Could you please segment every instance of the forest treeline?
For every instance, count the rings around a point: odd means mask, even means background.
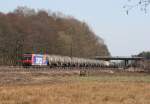
[[[71,56],[82,57],[91,57],[100,55],[101,56],[106,56],[110,55],[106,45],[104,44],[103,39],[102,39],[95,34],[89,27],[86,23],[78,20],[73,17],[64,15],[63,14],[58,12],[56,13],[48,11],[42,10],[35,10],[30,8],[24,7],[18,7],[18,8],[13,11],[14,12],[4,13],[0,12],[0,59],[1,63],[5,61],[3,60],[8,60],[12,59],[14,60],[18,59],[16,58],[18,54],[27,53],[38,53],[41,51],[46,52],[49,54],[55,54],[68,56],[73,55]]]
[[[136,56],[143,57],[148,60],[150,60],[150,51],[144,51],[140,53]]]

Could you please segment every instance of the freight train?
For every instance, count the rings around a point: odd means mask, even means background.
[[[21,62],[23,66],[43,66],[52,67],[50,68],[55,67],[80,67],[78,68],[83,67],[102,67],[109,66],[109,62],[105,61],[103,61],[92,59],[81,58],[75,57],[64,56],[56,55],[40,54],[23,54]]]

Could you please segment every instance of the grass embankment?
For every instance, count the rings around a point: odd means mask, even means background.
[[[101,76],[97,76],[81,77],[77,76],[69,77],[59,77],[56,76],[50,80],[55,82],[56,79],[61,79],[60,81],[62,82],[47,84],[22,85],[6,86],[1,86],[0,89],[0,104],[150,104],[150,76],[148,75],[124,76],[126,75],[120,76],[107,75],[103,75]]]

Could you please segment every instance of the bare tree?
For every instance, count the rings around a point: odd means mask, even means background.
[[[126,13],[128,16],[129,12],[130,11],[135,8],[140,8],[140,10],[146,13],[147,13],[147,10],[150,4],[150,0],[128,0],[128,3],[122,7],[126,9]]]

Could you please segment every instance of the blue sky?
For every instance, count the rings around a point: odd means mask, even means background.
[[[150,51],[150,8],[147,14],[145,14],[138,9],[140,8],[136,8],[129,12],[129,15],[126,15],[125,9],[123,9],[123,7],[127,2],[127,0],[1,0],[0,3],[0,11],[2,12],[6,12],[13,11],[16,7],[21,6],[25,6],[36,9],[41,9],[50,10],[55,12],[59,11],[67,15],[71,15],[80,20],[83,21],[87,22],[93,31],[99,36],[103,38],[108,47],[108,48],[113,56],[127,56],[131,55],[136,54],[142,51]]]

